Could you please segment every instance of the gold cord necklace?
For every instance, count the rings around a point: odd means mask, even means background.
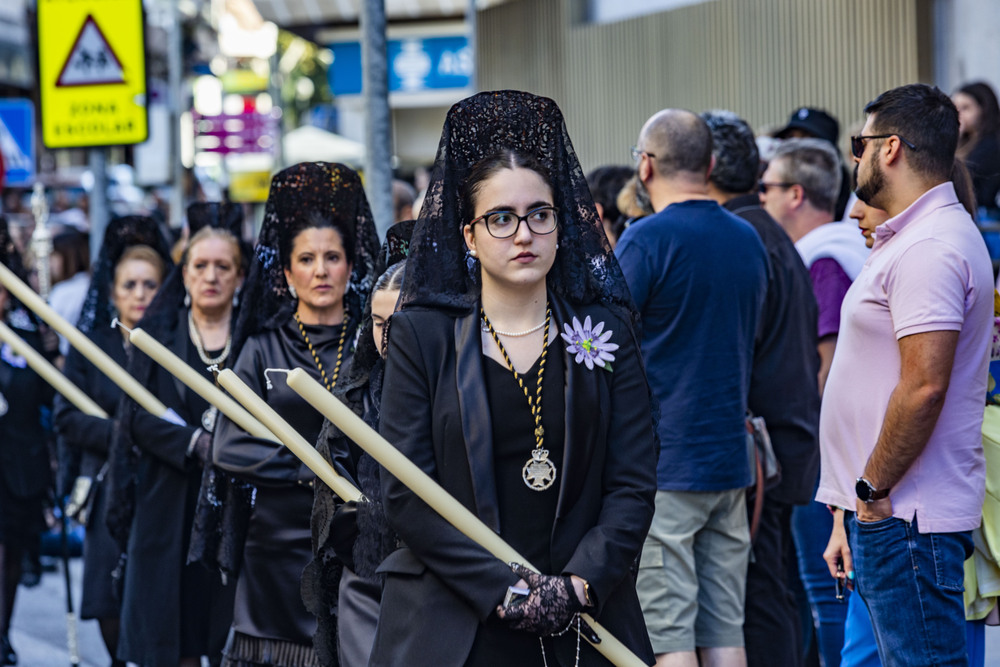
[[[521,376],[515,369],[496,331],[481,306],[481,315],[484,328],[488,331],[497,345],[508,368],[512,372],[527,400],[535,425],[534,433],[536,442],[531,457],[522,468],[522,477],[526,485],[534,491],[544,491],[552,486],[556,477],[556,466],[548,459],[549,451],[544,448],[544,432],[541,409],[543,376],[547,357],[551,316],[551,309],[547,302],[544,329],[543,349],[541,354],[534,398],[532,397]]]
[[[348,316],[345,314],[342,325],[342,329],[338,345],[337,359],[332,376],[332,380],[328,381],[324,368],[306,332],[298,313],[296,311],[294,318],[298,325],[301,334],[306,343],[309,350],[320,373],[322,381],[327,390],[331,392],[335,386],[338,378],[343,359],[343,352],[348,326]]]

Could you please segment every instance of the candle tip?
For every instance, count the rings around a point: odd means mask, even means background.
[[[111,328],[113,329],[117,327],[123,329],[131,334],[132,329],[124,325],[121,320],[118,319],[118,317],[114,317],[111,322]]]

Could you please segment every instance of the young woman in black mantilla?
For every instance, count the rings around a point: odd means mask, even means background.
[[[501,562],[449,525],[392,475],[382,473],[384,511],[403,543],[378,569],[387,575],[371,665],[596,665],[608,663],[579,635],[578,611],[587,611],[650,665],[653,659],[630,569],[638,556],[653,513],[657,448],[649,392],[633,327],[636,317],[623,277],[606,240],[558,108],[552,100],[514,91],[478,94],[452,107],[447,117],[430,186],[414,234],[402,292],[402,310],[394,315],[389,335],[380,428],[384,436],[536,566],[539,573]]]
[[[316,615],[318,624],[314,645],[323,665],[338,664],[342,667],[364,667],[368,665],[379,613],[383,576],[375,572],[384,558],[395,549],[396,536],[389,528],[381,502],[380,465],[326,419],[316,444],[318,451],[361,491],[362,499],[343,504],[325,484],[316,485],[312,517],[314,558],[303,579],[303,598],[308,609]],[[415,221],[410,220],[395,224],[387,231],[378,262],[378,277],[373,288],[355,352],[334,395],[343,401],[371,427],[378,429],[384,374],[385,335],[391,315],[395,312],[405,271],[405,259]]]
[[[54,418],[57,432],[63,444],[81,453],[80,475],[93,486],[85,510],[86,530],[83,553],[84,567],[80,619],[98,619],[102,637],[115,665],[125,666],[125,662],[114,659],[119,637],[120,600],[115,596],[111,574],[118,561],[119,551],[106,526],[107,491],[104,482],[108,472],[107,463],[115,416],[122,394],[121,389],[73,347],[67,356],[64,375],[93,399],[110,416],[106,418],[87,415],[59,394],[55,397]],[[170,263],[169,249],[155,221],[145,216],[130,216],[110,220],[76,326],[123,368],[127,364],[125,330],[110,327],[115,316],[129,328],[136,327],[162,283]]]
[[[232,613],[234,586],[200,565],[186,559],[203,468],[209,457],[215,414],[206,401],[141,352],[131,348],[127,370],[173,412],[169,419],[150,414],[125,395],[117,411],[120,424],[112,441],[111,468],[113,496],[108,509],[108,526],[126,551],[118,658],[147,667],[194,667],[206,655],[210,663],[218,665]],[[237,291],[244,278],[242,245],[238,236],[243,216],[237,205],[200,204],[189,207],[188,220],[191,234],[179,265],[170,273],[139,326],[208,379],[215,379],[208,366],[230,367],[233,362],[231,327],[236,314]]]
[[[304,368],[331,391],[337,387],[353,349],[355,334],[364,312],[364,299],[370,291],[378,242],[371,214],[358,174],[340,164],[302,163],[280,172],[273,178],[254,260],[244,293],[253,306],[242,313],[235,333],[238,358],[233,370],[308,441],[315,442],[324,418],[286,386],[282,373],[264,373],[269,369]],[[214,461],[220,468],[257,486],[245,541],[232,628],[225,652],[225,664],[237,667],[278,664],[284,667],[319,667],[320,663],[312,644],[317,622],[305,606],[299,589],[304,569],[312,558],[310,520],[315,476],[286,447],[254,438],[225,418],[221,418],[214,445]]]

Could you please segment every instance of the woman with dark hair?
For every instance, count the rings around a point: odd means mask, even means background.
[[[379,430],[388,440],[539,569],[501,562],[437,515],[396,477],[382,473],[382,502],[400,545],[378,568],[386,578],[371,665],[608,664],[585,640],[578,612],[587,611],[648,664],[654,661],[631,573],[653,515],[657,447],[649,392],[634,330],[637,317],[623,275],[609,247],[559,110],[552,100],[515,91],[477,94],[455,105],[447,115],[430,186],[414,234],[401,297],[402,309],[392,317]]]
[[[267,375],[268,369],[304,368],[330,391],[340,386],[364,310],[364,300],[371,287],[378,244],[373,220],[358,174],[343,165],[323,163],[300,163],[277,174],[272,181],[263,223],[244,294],[253,307],[242,310],[234,335],[235,373],[309,441],[315,443],[324,419],[286,386],[281,375]],[[213,443],[215,465],[257,487],[247,527],[231,631],[224,653],[226,666],[280,665],[284,667],[317,667],[320,663],[312,643],[317,620],[305,607],[300,590],[303,572],[312,557],[310,523],[315,477],[289,450],[273,442],[257,439],[222,417]]]
[[[120,389],[77,350],[69,351],[64,372],[67,378],[91,397],[110,417],[102,418],[85,414],[62,396],[56,396],[54,417],[57,432],[64,445],[80,452],[80,481],[92,487],[82,518],[87,526],[84,544],[83,592],[79,614],[82,619],[97,619],[105,645],[116,666],[126,664],[115,659],[119,635],[120,602],[113,594],[112,572],[117,562],[119,552],[105,524],[106,491],[104,485],[115,414],[122,394]],[[112,317],[116,317],[128,328],[136,326],[150,304],[163,280],[169,260],[168,249],[153,220],[144,216],[113,219],[107,227],[93,278],[87,292],[78,326],[98,347],[123,367],[127,364],[124,330],[110,327]]]
[[[233,587],[198,564],[185,563],[203,467],[209,456],[215,412],[208,403],[143,354],[132,351],[127,369],[171,410],[169,418],[154,417],[125,396],[118,410],[120,425],[112,445],[113,505],[108,509],[109,529],[126,551],[118,658],[148,667],[200,666],[202,655],[217,665],[231,616]],[[234,205],[198,204],[189,207],[188,219],[191,235],[180,264],[172,271],[139,326],[210,380],[214,377],[207,367],[232,365],[231,324],[234,318],[236,295],[243,278],[241,242],[238,237],[242,215]]]
[[[996,200],[1000,187],[1000,105],[992,88],[984,82],[974,82],[962,86],[951,96],[959,112],[959,142],[956,154],[965,164],[971,175],[981,220],[1000,220],[1000,209]]]
[[[44,529],[43,505],[50,482],[50,462],[42,410],[52,402],[52,388],[29,368],[25,359],[14,352],[7,343],[0,344],[0,666],[17,664],[17,655],[10,643],[9,632],[25,551],[33,544],[37,544]],[[56,355],[56,349],[44,349],[42,328],[35,316],[0,286],[0,318],[33,347],[51,359]],[[0,262],[24,281],[26,272],[10,235],[6,219],[0,215]]]

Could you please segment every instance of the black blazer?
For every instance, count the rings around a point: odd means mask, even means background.
[[[576,307],[550,295],[554,319],[560,325],[588,315],[614,332],[611,341],[619,344],[613,373],[576,363],[561,339],[552,344],[565,355],[566,426],[564,459],[558,466],[559,499],[549,544],[555,573],[576,574],[589,582],[598,605],[591,613],[615,636],[652,665],[653,657],[630,569],[640,551],[653,515],[658,451],[648,387],[635,338],[629,326],[601,305]],[[500,531],[492,452],[490,411],[483,372],[479,312],[457,317],[438,310],[411,309],[394,315],[385,377],[380,429],[385,437],[495,531]],[[392,475],[382,473],[383,499],[388,518],[406,546],[389,555],[379,570],[387,575],[371,665],[464,665],[480,623],[489,617],[517,578],[507,566],[452,527]],[[555,651],[562,664],[573,664],[574,641],[559,643]]]

